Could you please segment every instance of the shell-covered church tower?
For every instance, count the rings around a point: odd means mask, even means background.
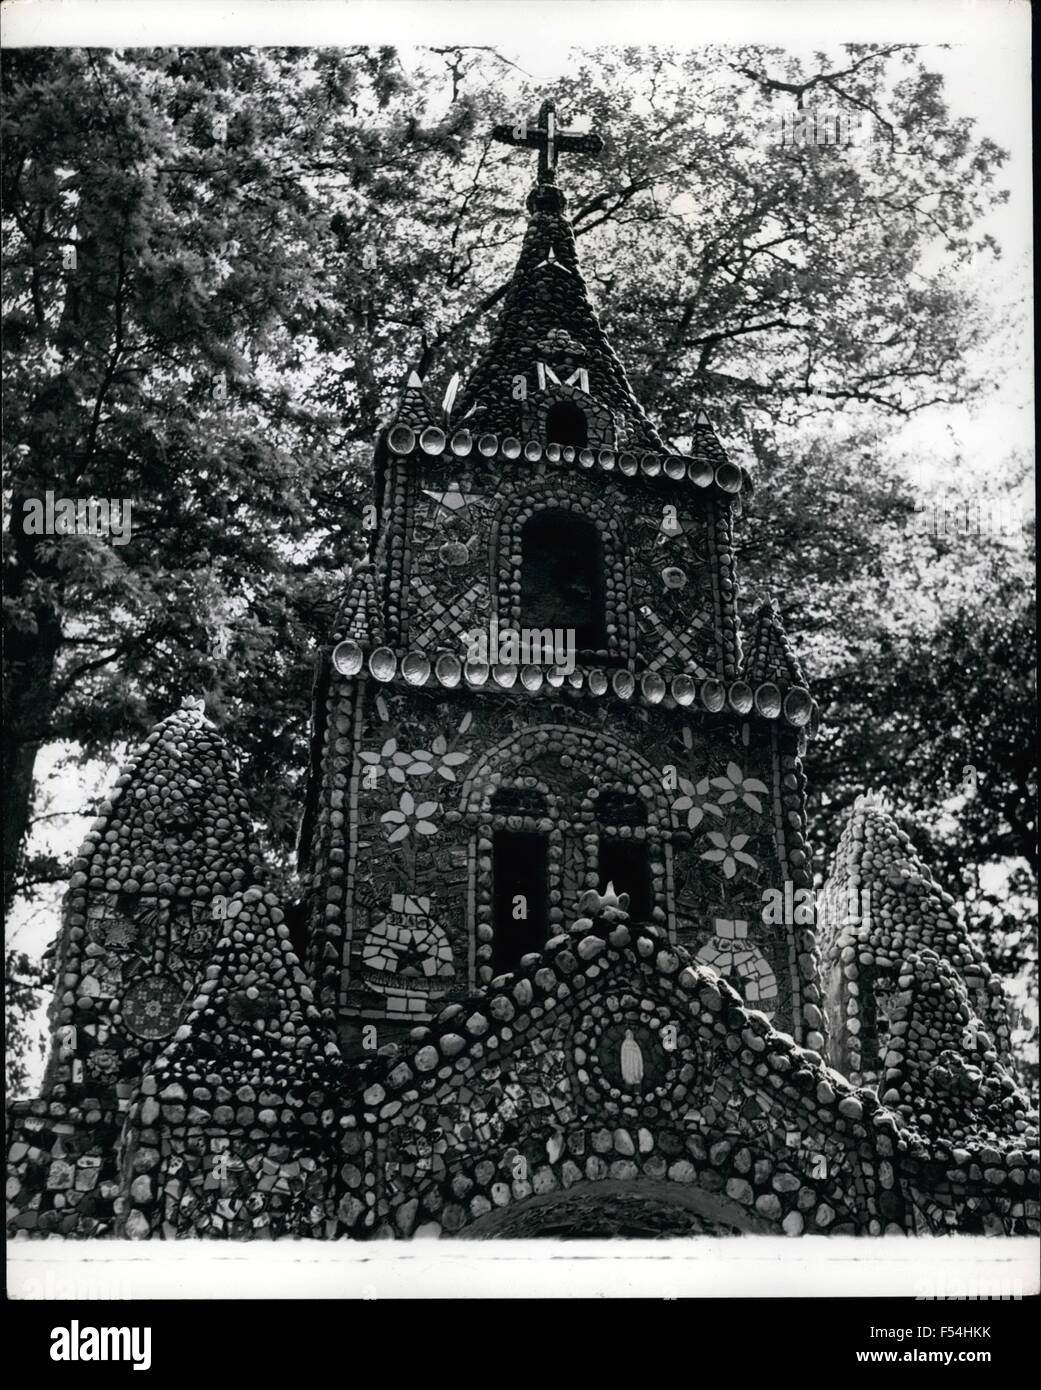
[[[726,454],[696,401],[688,454],[669,449],[646,416],[589,300],[556,171],[560,151],[595,154],[599,138],[561,130],[548,102],[529,125],[496,129],[501,141],[539,151],[524,242],[484,358],[437,406],[414,375],[375,443],[372,554],[355,572],[316,662],[309,773],[298,842],[302,902],[283,903],[267,882],[231,754],[197,702],[163,719],[126,764],[73,862],[53,959],[52,1056],[41,1095],[9,1107],[8,1228],[16,1236],[413,1238],[583,1235],[1037,1233],[1038,1125],[1012,1072],[1006,997],[942,891],[882,805],[862,797],[848,819],[825,890],[812,894],[802,760],[818,730],[818,709],[770,602],[741,628],[733,540],[751,480]]]
[[[741,645],[732,537],[748,478],[727,456],[697,404],[690,454],[670,452],[646,417],[590,301],[554,168],[553,143],[597,141],[555,131],[548,106],[524,138],[541,146],[539,179],[528,200],[528,229],[488,350],[450,410],[435,408],[414,377],[376,449],[377,523],[370,564],[356,575],[338,620],[316,696],[312,782],[300,853],[307,884],[311,963],[347,1054],[388,1041],[516,965],[575,915],[582,891],[609,886],[628,894],[630,917],[653,924],[735,985],[743,999],[801,1039],[823,1045],[811,930],[763,921],[764,890],[808,885],[801,755],[816,709],[772,609],[763,607]]]

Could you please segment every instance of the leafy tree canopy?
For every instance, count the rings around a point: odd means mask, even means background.
[[[27,853],[41,750],[60,739],[93,756],[140,734],[188,694],[200,694],[234,747],[273,862],[286,866],[300,803],[312,654],[362,543],[372,437],[411,366],[438,383],[477,360],[520,244],[528,160],[490,141],[494,122],[536,108],[539,97],[494,50],[20,50],[7,53],[3,77],[5,503],[5,890],[9,904],[45,874]],[[602,158],[572,161],[561,176],[591,291],[647,411],[680,448],[702,403],[724,440],[754,465],[759,489],[743,521],[740,558],[748,600],[772,588],[819,684],[829,735],[813,754],[822,847],[837,837],[836,814],[865,784],[889,788],[903,814],[938,846],[938,870],[954,889],[967,871],[971,915],[993,954],[1020,969],[1029,955],[1026,901],[1037,862],[1031,761],[1033,617],[1024,539],[919,537],[913,530],[915,492],[885,438],[911,414],[983,397],[982,351],[999,326],[971,274],[1001,255],[980,222],[1001,200],[1002,151],[947,109],[941,79],[915,47],[847,45],[842,63],[803,68],[783,50],[707,48],[683,55],[646,48],[587,52],[555,92],[566,123],[579,113],[608,139]],[[45,495],[130,499],[131,540],[26,534],[23,503]],[[778,145],[781,108],[832,101],[871,117],[874,141],[857,151]],[[1011,864],[1018,893],[991,893],[978,873]],[[956,794],[965,765],[981,773],[973,798]]]

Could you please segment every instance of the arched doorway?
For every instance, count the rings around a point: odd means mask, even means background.
[[[749,1232],[772,1233],[772,1228],[727,1199],[699,1189],[666,1181],[639,1180],[635,1182],[612,1181],[581,1182],[566,1190],[522,1199],[478,1219],[457,1233],[461,1239],[670,1239],[693,1236],[730,1236]]]

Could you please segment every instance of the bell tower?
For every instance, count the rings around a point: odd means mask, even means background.
[[[582,892],[609,884],[629,895],[630,916],[682,944],[736,986],[746,1002],[812,1048],[824,1046],[813,929],[764,912],[764,902],[794,900],[784,886],[809,887],[801,758],[817,712],[772,606],[760,608],[742,651],[732,535],[750,479],[725,453],[704,410],[694,406],[689,454],[670,451],[641,407],[589,299],[556,170],[561,153],[598,153],[601,139],[560,128],[551,103],[533,121],[493,132],[505,144],[539,150],[527,230],[488,351],[447,411],[434,408],[415,374],[376,444],[376,527],[369,563],[357,568],[317,666],[309,787],[299,846],[308,906],[309,960],[321,1006],[335,1016],[346,1056],[375,1050],[505,974],[576,919]]]

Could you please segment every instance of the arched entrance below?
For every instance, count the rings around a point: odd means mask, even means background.
[[[705,1191],[666,1181],[606,1181],[577,1183],[567,1190],[523,1199],[485,1215],[458,1232],[458,1239],[525,1239],[542,1238],[591,1240],[611,1238],[664,1239],[699,1235],[714,1236],[737,1235],[750,1232],[775,1233],[769,1224],[750,1216],[744,1209],[727,1199]]]

